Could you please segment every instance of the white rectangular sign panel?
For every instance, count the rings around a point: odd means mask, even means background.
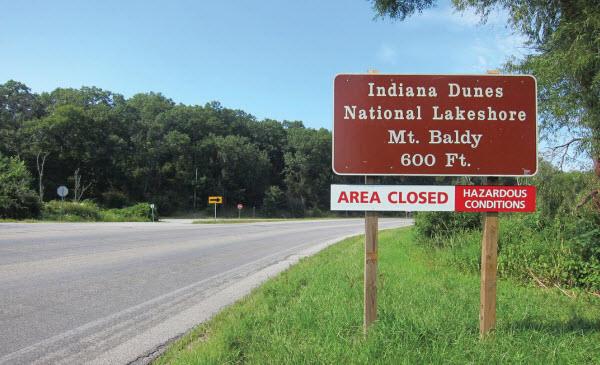
[[[382,185],[331,185],[331,210],[352,211],[455,211],[455,186],[404,186]]]

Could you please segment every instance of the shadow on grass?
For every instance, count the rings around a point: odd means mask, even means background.
[[[578,316],[575,316],[566,321],[556,321],[529,319],[506,323],[502,327],[506,330],[518,330],[516,331],[531,330],[551,334],[563,334],[575,332],[584,332],[587,334],[596,333],[600,333],[600,319],[594,320],[585,319]]]

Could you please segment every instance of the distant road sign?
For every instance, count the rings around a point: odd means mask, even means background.
[[[61,197],[63,197],[67,196],[68,192],[68,189],[64,186],[60,186],[57,190],[57,194]]]
[[[211,204],[222,204],[222,197],[220,196],[211,196],[210,198],[209,196],[208,203]]]
[[[243,205],[242,204],[238,204],[237,207],[238,211],[239,210],[243,209]]]

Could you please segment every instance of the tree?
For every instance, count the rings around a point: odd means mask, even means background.
[[[572,151],[587,154],[593,162],[596,179],[600,179],[600,7],[596,0],[453,0],[454,7],[458,10],[475,9],[484,22],[492,10],[499,8],[505,10],[509,16],[509,25],[515,30],[526,36],[531,52],[522,59],[514,59],[504,68],[508,72],[521,72],[530,73],[537,77],[542,136],[555,142],[554,152],[558,152],[562,160]],[[402,20],[415,13],[436,5],[434,0],[371,0],[372,6],[379,16],[388,16],[394,19]],[[596,204],[600,209],[600,200],[596,200]]]
[[[323,209],[329,201],[329,189],[332,181],[331,158],[331,132],[323,128],[318,130],[297,126],[287,129],[288,137],[288,143],[284,157],[285,161],[285,182],[290,193],[300,199],[304,208],[316,207],[320,205]]]
[[[32,181],[31,175],[27,170],[24,163],[17,157],[4,157],[0,153],[0,218],[24,219],[37,217],[40,212],[40,204],[34,191],[29,187]]]
[[[266,190],[262,205],[262,211],[265,216],[270,217],[275,216],[278,210],[284,207],[285,203],[285,197],[283,191],[277,186],[271,186]]]
[[[21,147],[20,139],[17,132],[23,127],[23,123],[28,120],[42,115],[42,108],[37,94],[32,93],[30,89],[24,84],[10,79],[7,83],[0,84],[0,152],[9,155],[14,155],[19,154]]]
[[[43,198],[45,190],[43,183],[44,167],[46,159],[51,152],[45,152],[39,151],[36,155],[36,167],[38,174],[38,192],[39,200],[40,204],[43,203]]]
[[[0,128],[11,128],[15,131],[22,127],[24,121],[31,119],[39,115],[41,107],[38,100],[38,95],[31,93],[31,90],[24,84],[10,79],[7,83],[0,85]]]
[[[84,193],[92,184],[93,183],[88,183],[88,186],[83,186],[86,185],[81,183],[82,176],[79,172],[80,170],[79,168],[75,170],[74,175],[74,196],[73,201],[76,203],[80,203],[82,197]]]
[[[216,152],[215,161],[218,173],[216,179],[218,182],[220,190],[228,201],[232,203],[243,203],[254,206],[260,205],[269,181],[268,177],[271,167],[266,153],[262,151],[246,137],[236,136],[229,136],[223,137],[214,137],[211,142],[214,147]]]
[[[272,167],[272,170],[270,175],[272,179],[271,184],[274,185],[278,185],[282,184],[283,176],[283,171],[285,166],[284,159],[284,150],[286,143],[286,133],[282,123],[270,119],[266,119],[260,122],[254,121],[250,122],[248,126],[251,140],[257,145],[259,149],[266,152]]]
[[[53,114],[41,119],[32,120],[25,123],[23,130],[24,138],[33,149],[30,153],[26,154],[35,158],[39,151],[50,152],[53,156],[52,161],[45,161],[44,174],[53,185],[59,185],[65,182],[71,176],[72,172],[78,169],[85,171],[94,185],[106,186],[108,184],[98,184],[98,180],[103,180],[110,176],[107,170],[112,168],[111,158],[112,146],[110,135],[110,127],[103,120],[93,118],[89,112],[79,107],[69,106],[62,106],[55,109]]]

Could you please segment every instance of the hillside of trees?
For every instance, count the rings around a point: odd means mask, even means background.
[[[35,216],[39,210],[35,203],[57,199],[56,190],[61,184],[69,188],[68,200],[76,202],[90,199],[108,208],[118,208],[138,202],[153,202],[164,216],[177,211],[206,210],[208,195],[224,196],[223,209],[233,209],[239,202],[247,207],[260,207],[265,215],[287,214],[295,216],[316,215],[329,207],[329,187],[334,178],[331,169],[331,132],[323,128],[317,130],[305,127],[301,121],[258,120],[244,111],[225,108],[216,101],[203,106],[178,104],[160,93],[139,93],[128,99],[119,94],[93,87],[74,89],[58,88],[51,92],[33,93],[25,84],[12,80],[0,85],[0,153],[4,174],[18,170],[19,181],[3,184],[4,207],[14,194],[30,208],[6,209],[0,213],[4,218]]]

